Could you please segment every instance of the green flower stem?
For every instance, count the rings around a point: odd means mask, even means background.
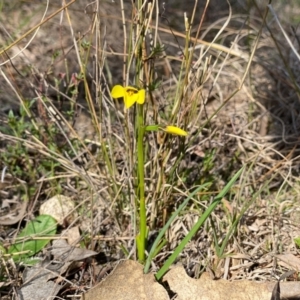
[[[144,167],[144,151],[143,142],[145,130],[144,126],[143,111],[143,105],[137,104],[137,109],[138,113],[137,117],[138,137],[137,145],[138,165],[138,188],[140,203],[140,231],[137,237],[137,243],[138,257],[140,262],[145,262],[145,252],[147,235],[146,222],[146,207],[145,198]]]

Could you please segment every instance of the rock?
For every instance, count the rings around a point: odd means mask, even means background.
[[[75,205],[71,198],[63,195],[55,195],[55,196],[49,199],[41,205],[40,210],[40,214],[46,214],[51,216],[55,219],[57,220],[58,224],[62,225],[66,223],[69,224],[77,217],[77,213],[74,209]]]

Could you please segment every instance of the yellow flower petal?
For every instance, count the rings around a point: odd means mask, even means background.
[[[115,85],[112,90],[111,93],[112,98],[121,98],[125,96],[125,90],[123,86],[119,85]]]
[[[137,101],[139,104],[143,104],[145,101],[145,89],[142,89],[138,91],[138,97]]]
[[[145,100],[145,91],[144,89],[138,90],[137,88],[130,86],[124,87],[120,85],[115,85],[117,86],[114,86],[111,92],[111,96],[114,98],[122,98],[124,99],[124,103],[126,108],[129,108],[136,102],[140,103],[138,104],[143,104]]]
[[[131,93],[138,93],[138,89],[135,89],[137,88],[130,86],[128,86],[123,89],[127,92],[126,93],[130,94]]]
[[[183,136],[187,136],[188,133],[187,132],[183,130],[178,127],[174,126],[168,126],[163,130],[166,132],[172,134]]]
[[[129,108],[137,101],[138,97],[138,93],[128,94],[130,93],[125,93],[124,102],[126,108]]]

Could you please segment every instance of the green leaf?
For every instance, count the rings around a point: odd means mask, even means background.
[[[168,221],[162,229],[153,244],[148,256],[144,269],[144,274],[148,273],[150,266],[152,260],[159,251],[160,249],[160,245],[163,245],[163,238],[166,232],[170,226],[171,224],[177,216],[185,207],[188,203],[196,194],[209,185],[210,184],[206,183],[196,188],[185,200],[172,215]]]
[[[294,238],[294,241],[298,248],[299,247],[300,249],[300,237],[296,237],[298,238]]]
[[[33,266],[40,262],[41,262],[42,258],[32,257],[34,258],[28,258],[26,257],[22,259],[22,265],[27,266]]]
[[[223,189],[214,199],[210,206],[208,207],[200,218],[190,231],[180,243],[173,252],[155,276],[157,280],[160,280],[162,277],[167,271],[171,265],[180,254],[186,245],[192,238],[210,215],[221,201],[224,196],[225,196],[232,186],[236,181],[244,170],[245,166],[239,170],[227,184]]]
[[[18,235],[14,244],[8,249],[8,253],[13,255],[13,259],[17,261],[22,261],[25,259],[34,255],[43,249],[50,241],[46,236],[55,234],[57,229],[57,223],[55,219],[48,215],[40,215],[35,219],[29,222],[26,226]]]
[[[149,125],[145,127],[145,131],[158,131],[159,127],[159,125]]]

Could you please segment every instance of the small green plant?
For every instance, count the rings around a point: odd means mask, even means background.
[[[21,106],[18,115],[11,110],[8,115],[8,125],[2,131],[11,137],[11,141],[6,145],[6,150],[0,153],[2,166],[6,166],[9,173],[15,177],[24,181],[29,185],[27,198],[30,198],[36,191],[36,183],[41,177],[46,175],[50,176],[54,176],[56,171],[61,169],[61,164],[53,154],[60,155],[60,153],[66,153],[71,156],[74,155],[73,149],[77,149],[81,146],[74,140],[72,149],[66,142],[59,144],[58,139],[61,135],[59,128],[52,122],[45,121],[37,127],[34,118],[28,118],[35,101],[24,101],[23,105]],[[54,188],[59,187],[59,181],[50,181]],[[52,153],[48,155],[40,155],[38,151],[48,151]]]
[[[300,237],[296,237],[298,238],[294,238],[294,241],[297,247],[300,248]]]
[[[179,244],[172,254],[163,265],[156,274],[156,279],[160,280],[180,254],[183,249],[192,238],[197,232],[214,210],[228,192],[233,185],[243,172],[245,168],[243,167],[238,171],[222,190],[214,199],[208,208],[204,212],[196,223],[185,237]],[[150,265],[152,259],[151,254],[156,253],[156,248],[159,244],[162,237],[175,218],[184,208],[192,197],[196,195],[199,191],[205,187],[205,185],[201,185],[192,193],[190,195],[177,210],[169,220],[158,236],[150,252],[149,259],[143,271],[147,272]]]
[[[148,232],[146,218],[145,185],[144,174],[144,153],[145,149],[144,142],[144,135],[146,131],[155,131],[162,130],[168,133],[186,137],[187,132],[175,126],[170,125],[166,126],[160,125],[151,125],[145,126],[143,116],[143,105],[145,101],[145,90],[141,89],[139,90],[133,87],[124,87],[117,85],[112,89],[111,94],[113,98],[123,98],[127,109],[131,107],[134,103],[138,103],[137,114],[137,129],[138,133],[137,140],[137,155],[138,159],[137,164],[138,173],[137,178],[137,195],[139,195],[139,233],[136,238],[139,262],[144,263],[146,259],[145,254],[145,250],[147,246],[147,242]],[[181,252],[186,245],[192,238],[210,215],[235,182],[239,177],[244,169],[242,167],[228,183],[225,187],[217,196],[209,207],[205,211],[191,230],[181,242],[156,275],[157,280],[160,280],[165,273]],[[162,238],[174,219],[184,208],[193,196],[208,184],[204,184],[197,188],[183,203],[171,217],[161,231],[152,247],[148,256],[144,271],[148,272],[151,261],[167,242]],[[208,164],[211,164],[210,160]]]
[[[117,85],[112,88],[111,94],[113,98],[123,98],[125,106],[128,110],[133,104],[137,103],[137,130],[138,134],[137,141],[137,158],[138,156],[137,165],[137,185],[138,189],[136,194],[139,195],[139,226],[140,230],[138,235],[136,239],[139,261],[144,263],[145,259],[145,250],[147,246],[147,241],[148,231],[146,221],[146,208],[145,195],[144,162],[144,153],[145,149],[144,142],[144,136],[146,131],[155,131],[162,130],[166,132],[171,134],[175,134],[181,136],[186,136],[187,132],[175,126],[170,125],[166,126],[160,125],[151,125],[145,126],[144,121],[143,105],[145,101],[145,89],[137,89],[131,86],[125,87],[119,86],[121,85]]]
[[[21,230],[15,239],[13,244],[9,247],[7,251],[4,250],[4,247],[1,247],[3,252],[4,256],[13,258],[15,262],[16,262],[28,265],[32,265],[39,261],[38,259],[32,259],[32,257],[38,253],[51,241],[51,237],[56,234],[57,227],[57,223],[55,219],[48,215],[40,215],[28,223],[23,230]]]
[[[125,127],[127,131],[127,143],[133,157],[132,162],[136,163],[136,168],[131,168],[136,187],[135,196],[135,209],[134,216],[139,215],[138,219],[134,217],[134,226],[139,228],[136,238],[136,245],[139,261],[145,264],[144,273],[148,272],[152,261],[166,244],[165,235],[175,217],[182,213],[189,201],[204,189],[208,189],[217,185],[213,183],[216,178],[210,173],[214,166],[215,150],[208,150],[202,164],[202,177],[193,182],[194,190],[171,216],[167,212],[160,224],[162,224],[159,235],[150,249],[149,253],[146,253],[148,237],[148,228],[152,226],[152,219],[155,229],[159,222],[153,221],[157,216],[154,210],[165,209],[168,197],[174,197],[172,191],[176,190],[176,183],[180,182],[184,186],[185,181],[181,176],[185,177],[188,172],[178,175],[176,170],[184,158],[188,145],[185,145],[185,138],[180,139],[176,158],[168,172],[165,171],[168,160],[172,153],[172,140],[164,132],[184,137],[188,135],[186,131],[170,124],[180,125],[186,129],[193,114],[186,114],[182,119],[177,116],[186,107],[192,108],[195,104],[191,98],[190,90],[188,89],[190,72],[192,67],[192,61],[193,51],[189,51],[191,28],[189,20],[185,17],[186,36],[182,62],[177,84],[173,98],[169,100],[167,107],[161,115],[154,115],[154,122],[163,120],[163,124],[146,124],[145,117],[150,106],[155,112],[156,108],[153,102],[153,94],[158,87],[158,80],[154,75],[153,60],[164,53],[164,47],[158,44],[154,45],[148,56],[144,41],[148,26],[149,15],[144,11],[142,1],[137,1],[138,12],[136,17],[139,21],[133,31],[138,33],[134,40],[134,44],[130,44],[128,53],[133,53],[128,58],[124,78],[125,86],[117,85],[112,88],[111,93],[113,99],[123,98],[125,107]],[[226,185],[213,200],[211,204],[204,210],[196,223],[156,274],[156,277],[159,281],[171,265],[177,259],[184,248],[190,241],[231,188],[244,170],[244,166],[232,176]],[[146,141],[145,136],[147,132],[163,132],[160,137],[157,162],[161,170],[157,172],[155,192],[151,191],[154,195],[152,204],[153,212],[148,225],[147,223],[145,190],[148,186],[145,180],[146,165],[153,161]],[[136,140],[132,141],[132,135],[128,134],[130,126],[129,121],[131,116],[127,110],[136,103],[133,117],[134,131]],[[134,80],[136,87],[128,85],[131,66],[135,65],[135,75]],[[170,185],[170,190],[164,189],[166,185]],[[207,77],[207,73],[202,75],[203,79]],[[135,148],[130,148],[132,144]],[[192,139],[188,142],[192,143]],[[230,99],[231,95],[226,101]],[[207,125],[208,121],[203,127]]]

